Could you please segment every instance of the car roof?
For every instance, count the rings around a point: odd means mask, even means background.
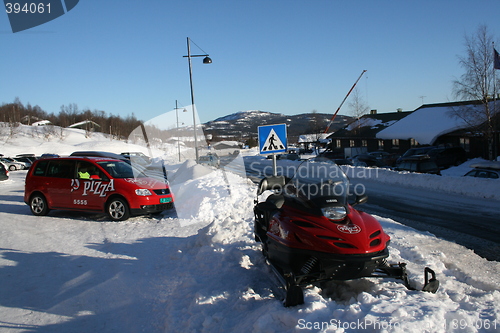
[[[416,161],[430,159],[429,155],[425,154],[421,154],[417,155],[414,155],[402,158],[402,161]]]
[[[82,160],[86,160],[98,162],[99,161],[115,161],[126,162],[121,159],[117,159],[108,157],[92,156],[68,156],[64,157],[54,157],[42,159],[40,159],[44,161],[49,160],[76,160],[74,161]],[[41,160],[36,160],[39,161]]]
[[[89,156],[105,157],[117,159],[122,160],[127,159],[122,155],[118,154],[109,152],[101,151],[74,151],[70,156]]]
[[[471,164],[470,167],[473,168],[479,168],[493,170],[500,170],[500,162],[496,161],[483,161],[485,162],[480,162]]]

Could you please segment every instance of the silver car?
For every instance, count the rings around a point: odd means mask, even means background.
[[[6,165],[9,171],[21,170],[25,169],[25,167],[22,163],[14,161],[13,159],[2,157],[0,160],[4,165]]]

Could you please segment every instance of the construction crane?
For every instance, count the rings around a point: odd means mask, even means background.
[[[332,117],[329,123],[324,132],[325,133],[327,133],[329,129],[337,115],[342,106],[346,100],[357,84],[361,78],[367,70],[363,70],[361,74],[351,88],[345,97],[336,111]]]

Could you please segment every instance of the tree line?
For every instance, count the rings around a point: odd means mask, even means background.
[[[112,135],[114,137],[121,139],[127,138],[130,133],[143,122],[139,120],[133,114],[123,118],[119,115],[108,115],[105,111],[85,109],[80,110],[76,104],[62,105],[58,114],[50,113],[45,111],[37,105],[33,106],[29,103],[25,105],[17,98],[11,103],[5,103],[0,106],[0,122],[8,123],[10,127],[15,127],[20,124],[31,125],[36,122],[45,120],[49,121],[53,125],[59,126],[64,128],[77,123],[85,121],[90,121],[94,123],[93,130]]]

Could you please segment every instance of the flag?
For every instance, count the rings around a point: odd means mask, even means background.
[[[500,56],[496,49],[494,47],[494,69],[500,69]]]

